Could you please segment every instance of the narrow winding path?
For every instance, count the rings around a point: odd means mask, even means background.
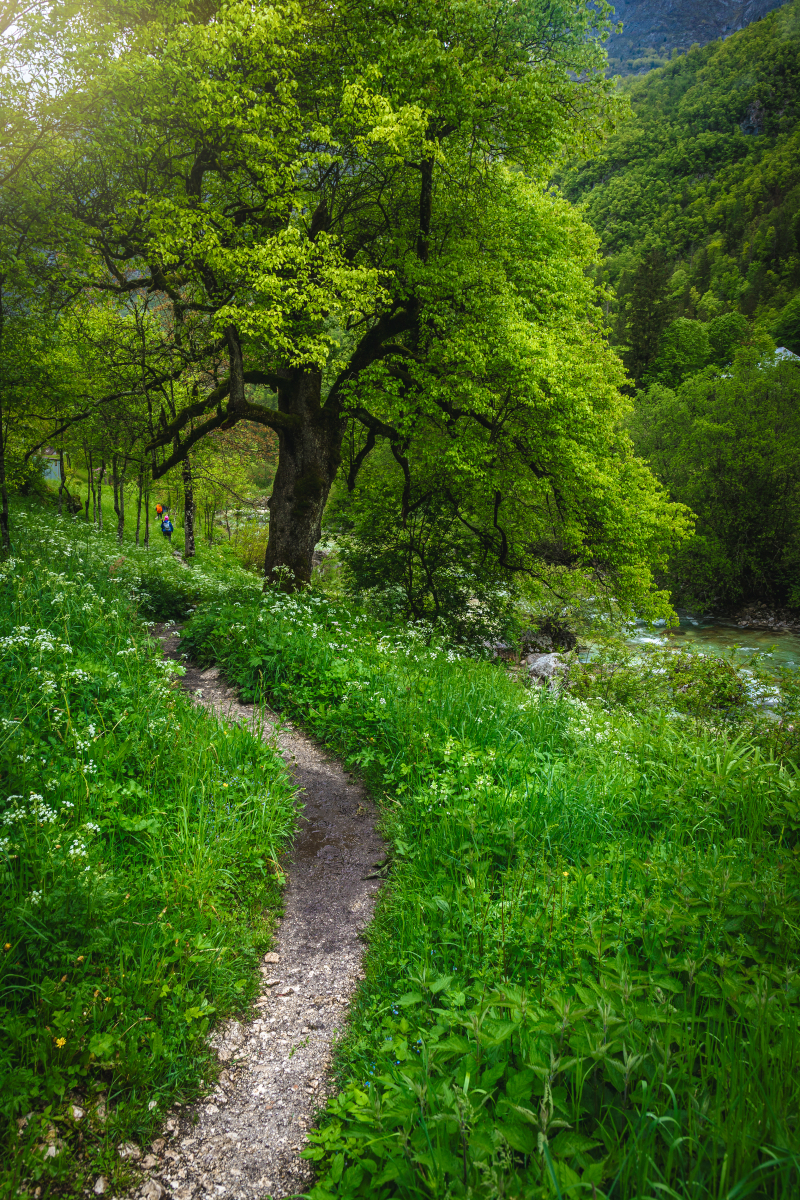
[[[360,934],[372,916],[378,881],[363,878],[383,855],[374,808],[364,791],[312,740],[268,713],[261,736],[276,739],[293,775],[303,809],[294,843],[283,864],[288,876],[284,915],[278,927],[276,951],[262,965],[263,986],[256,1020],[230,1023],[218,1033],[215,1045],[224,1067],[217,1087],[203,1102],[178,1110],[166,1120],[164,1133],[141,1163],[149,1174],[137,1194],[150,1200],[254,1200],[292,1196],[306,1189],[312,1178],[308,1163],[300,1158],[307,1127],[329,1092],[328,1075],[332,1044],[343,1028],[348,1004],[360,978],[364,943]],[[183,688],[224,719],[254,726],[254,707],[241,704],[215,668],[202,672],[184,660]],[[156,629],[167,657],[182,659],[178,629]]]

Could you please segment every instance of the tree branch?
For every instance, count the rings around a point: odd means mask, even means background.
[[[230,377],[227,377],[218,387],[201,399],[185,407],[175,418],[145,449],[149,451],[161,445],[165,445],[176,437],[188,422],[222,400],[230,391]],[[261,414],[257,417],[252,416],[248,418],[275,428],[286,427],[285,415],[271,410],[263,410],[246,402],[236,407],[237,414],[244,409]],[[276,392],[283,381],[277,376],[257,370],[242,372],[243,382],[269,386]],[[229,408],[226,417],[233,416]],[[265,414],[269,416],[269,420],[264,419]]]
[[[368,455],[374,449],[376,442],[376,435],[374,430],[370,428],[367,435],[367,439],[364,445],[356,456],[351,465],[347,480],[348,491],[352,492],[355,486],[356,478],[361,466]]]
[[[145,447],[148,452],[173,440],[191,419],[200,415],[213,405],[217,404],[228,394],[231,382],[227,378],[218,387],[201,399],[185,407],[168,426],[165,422],[160,434]]]
[[[152,469],[152,477],[154,481],[160,478],[169,470],[184,460],[194,444],[210,433],[224,425],[227,419],[227,414],[220,411],[192,431],[186,440],[175,449],[172,454],[159,465],[154,462]],[[145,449],[150,449],[165,442],[160,440]]]

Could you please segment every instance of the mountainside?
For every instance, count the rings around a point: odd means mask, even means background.
[[[624,359],[636,396],[631,432],[637,452],[647,459],[673,500],[687,505],[696,515],[695,535],[674,555],[661,581],[677,602],[692,607],[727,609],[755,600],[800,605],[800,526],[796,485],[800,375],[791,356],[771,357],[774,342],[800,355],[800,0],[794,0],[725,40],[697,47],[642,77],[622,81],[633,111],[595,159],[569,164],[559,181],[599,235],[604,255],[601,278],[610,285],[606,314],[609,333]]]
[[[602,241],[607,278],[618,294],[609,311],[615,340],[624,349],[642,312],[642,286],[634,296],[636,278],[650,296],[652,352],[670,319],[685,317],[709,321],[725,312],[737,312],[773,331],[780,328],[781,315],[800,290],[800,3],[796,0],[726,40],[695,49],[640,79],[625,81],[633,112],[594,159],[569,164],[558,179],[568,197],[579,204]],[[779,338],[793,349],[791,333]]]
[[[614,7],[616,20],[623,23],[622,33],[612,35],[607,45],[611,73],[641,74],[668,61],[672,53],[686,53],[694,44],[703,45],[741,30],[779,6],[781,0],[653,0],[618,0]]]

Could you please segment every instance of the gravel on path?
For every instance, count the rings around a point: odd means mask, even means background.
[[[133,1194],[146,1200],[256,1200],[293,1196],[306,1190],[313,1178],[312,1165],[299,1157],[309,1124],[332,1090],[328,1076],[333,1040],[343,1032],[349,1001],[362,976],[361,963],[365,947],[361,934],[371,918],[380,881],[364,879],[384,853],[373,806],[364,789],[312,740],[271,713],[263,714],[262,737],[276,740],[293,774],[302,808],[294,845],[281,864],[287,875],[284,915],[278,926],[276,950],[262,963],[263,993],[256,1001],[258,1015],[254,1020],[229,1022],[212,1040],[224,1068],[212,1093],[201,1102],[176,1110],[165,1122],[163,1136],[141,1151],[145,1180]],[[183,688],[224,719],[255,726],[256,709],[240,703],[235,692],[226,685],[217,668],[201,671],[182,658],[179,629],[164,625],[153,632],[161,639],[165,656],[184,661]]]

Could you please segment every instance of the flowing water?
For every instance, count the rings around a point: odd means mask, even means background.
[[[756,653],[764,653],[770,656],[765,665],[800,667],[800,635],[783,631],[758,630],[742,628],[735,624],[680,611],[680,623],[678,627],[662,631],[644,630],[631,640],[636,643],[649,643],[663,646],[690,647],[707,653],[724,654],[734,651],[744,664]]]

